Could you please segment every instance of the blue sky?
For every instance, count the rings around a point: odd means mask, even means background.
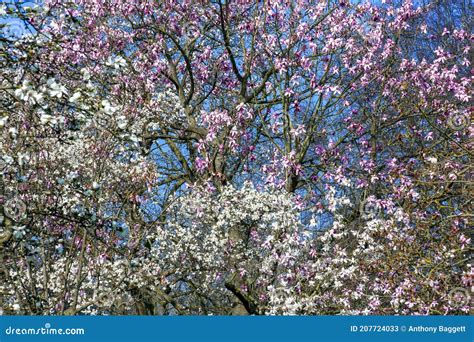
[[[24,23],[21,19],[10,17],[7,15],[2,15],[0,18],[0,35],[9,38],[18,38],[22,36],[28,32],[28,30]],[[20,7],[24,9],[30,7],[41,5],[43,1],[41,0],[0,0],[0,14],[6,9],[11,8]]]

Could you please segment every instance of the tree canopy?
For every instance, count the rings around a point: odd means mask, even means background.
[[[27,8],[11,5],[0,6],[0,15],[23,21],[25,32],[19,36],[0,34],[0,257],[0,308],[5,314],[225,314],[468,314],[473,271],[470,253],[472,214],[472,78],[471,55],[472,29],[461,3],[452,0],[451,15],[441,16],[444,2],[411,3],[319,0],[258,1],[236,0],[188,1],[46,0],[43,6]]]

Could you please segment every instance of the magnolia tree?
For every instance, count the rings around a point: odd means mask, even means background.
[[[144,1],[48,0],[40,7],[27,8],[10,5],[0,7],[3,18],[23,21],[23,35],[0,35],[0,136],[0,209],[0,306],[2,314],[271,314],[468,314],[471,308],[472,266],[470,256],[472,213],[472,156],[470,32],[455,24],[440,32],[431,29],[433,5],[416,6],[408,0],[400,4],[339,1]],[[406,44],[426,41],[441,34],[431,53],[413,52]]]

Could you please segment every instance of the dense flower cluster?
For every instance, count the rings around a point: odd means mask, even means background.
[[[468,300],[455,302],[449,293],[458,286],[472,287],[470,276],[473,265],[466,263],[467,247],[470,241],[462,232],[452,230],[436,237],[421,226],[416,226],[405,212],[391,201],[383,205],[383,215],[348,224],[341,215],[337,215],[332,227],[322,234],[310,248],[301,278],[296,281],[291,288],[300,290],[288,294],[287,287],[282,286],[273,290],[271,312],[279,314],[402,314],[436,314],[469,313],[471,308]]]
[[[144,294],[140,292],[140,287],[145,283],[150,286],[159,288],[161,273],[156,263],[148,258],[137,258],[130,260],[124,258],[111,260],[105,255],[94,256],[87,252],[74,258],[61,256],[47,262],[41,254],[33,254],[28,258],[27,263],[10,269],[7,275],[8,282],[0,286],[2,293],[11,299],[2,308],[8,312],[19,314],[39,311],[51,315],[73,315],[79,313],[94,315],[103,314],[111,314],[117,311],[132,314],[137,311],[142,304]],[[28,277],[24,277],[25,272],[29,273]]]
[[[221,297],[231,304],[236,305],[229,296],[229,290],[244,301],[244,305],[253,313],[264,313],[267,296],[266,288],[275,282],[283,282],[296,276],[294,268],[298,262],[303,262],[301,246],[304,242],[304,228],[298,218],[298,211],[293,200],[286,192],[278,191],[266,192],[257,190],[248,182],[240,190],[230,186],[226,187],[219,193],[214,193],[198,188],[193,188],[188,195],[181,196],[171,206],[169,221],[157,231],[158,239],[155,243],[158,257],[164,264],[177,270],[168,281],[173,281],[176,291],[188,292],[190,288],[197,287],[198,292],[222,302]],[[223,308],[213,308],[211,303],[208,311],[217,313]]]

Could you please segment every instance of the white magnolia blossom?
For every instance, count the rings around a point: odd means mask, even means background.
[[[16,90],[15,90],[14,94],[21,100],[30,104],[40,103],[43,98],[43,94],[33,89],[32,84],[30,81],[26,80],[22,82],[22,86]]]
[[[7,8],[5,4],[0,4],[0,16],[3,16],[7,14]]]
[[[28,312],[31,308],[23,307],[17,296],[28,296],[25,292],[33,290],[39,295],[36,302],[30,304],[36,307],[46,309],[46,314],[59,314],[72,315],[78,312],[94,315],[101,314],[110,314],[117,306],[121,310],[133,312],[134,307],[142,298],[133,296],[134,289],[138,289],[145,284],[155,283],[157,287],[160,283],[160,270],[154,261],[149,258],[138,258],[131,260],[124,259],[108,260],[105,254],[94,257],[82,258],[79,254],[74,260],[65,256],[61,256],[48,262],[40,267],[33,267],[28,279],[23,278],[23,269],[16,270],[10,269],[8,275],[10,282],[0,284],[0,292],[10,297],[9,307],[3,308],[21,312]],[[32,256],[30,262],[34,263],[39,262],[38,256]],[[63,306],[62,298],[66,297],[67,306]],[[26,287],[14,287],[20,283],[24,283]],[[47,277],[42,267],[48,270]]]
[[[126,61],[122,56],[118,56],[114,57],[110,56],[112,57],[109,57],[106,63],[106,65],[112,67],[117,70],[122,68],[126,66],[127,65]]]
[[[55,79],[52,78],[47,81],[47,85],[49,86],[49,93],[51,97],[56,97],[60,99],[63,95],[67,94],[67,90],[65,86],[58,83],[57,83]]]
[[[254,300],[259,301],[266,297],[267,287],[282,284],[297,277],[294,268],[303,255],[305,241],[301,235],[302,225],[294,202],[289,194],[281,191],[258,191],[250,183],[246,183],[240,190],[228,185],[220,194],[196,188],[188,194],[177,199],[170,211],[170,216],[165,226],[160,227],[157,233],[158,239],[155,243],[156,253],[165,265],[175,267],[178,274],[188,274],[180,285],[183,289],[194,284],[214,297],[230,296],[224,285],[229,282],[245,293],[260,292]],[[264,313],[265,309],[262,305],[259,311]]]
[[[69,99],[69,102],[74,103],[75,103],[79,100],[81,96],[81,92],[79,91],[75,92]]]
[[[9,117],[10,116],[4,116],[0,118],[0,129],[2,129],[6,124]]]

